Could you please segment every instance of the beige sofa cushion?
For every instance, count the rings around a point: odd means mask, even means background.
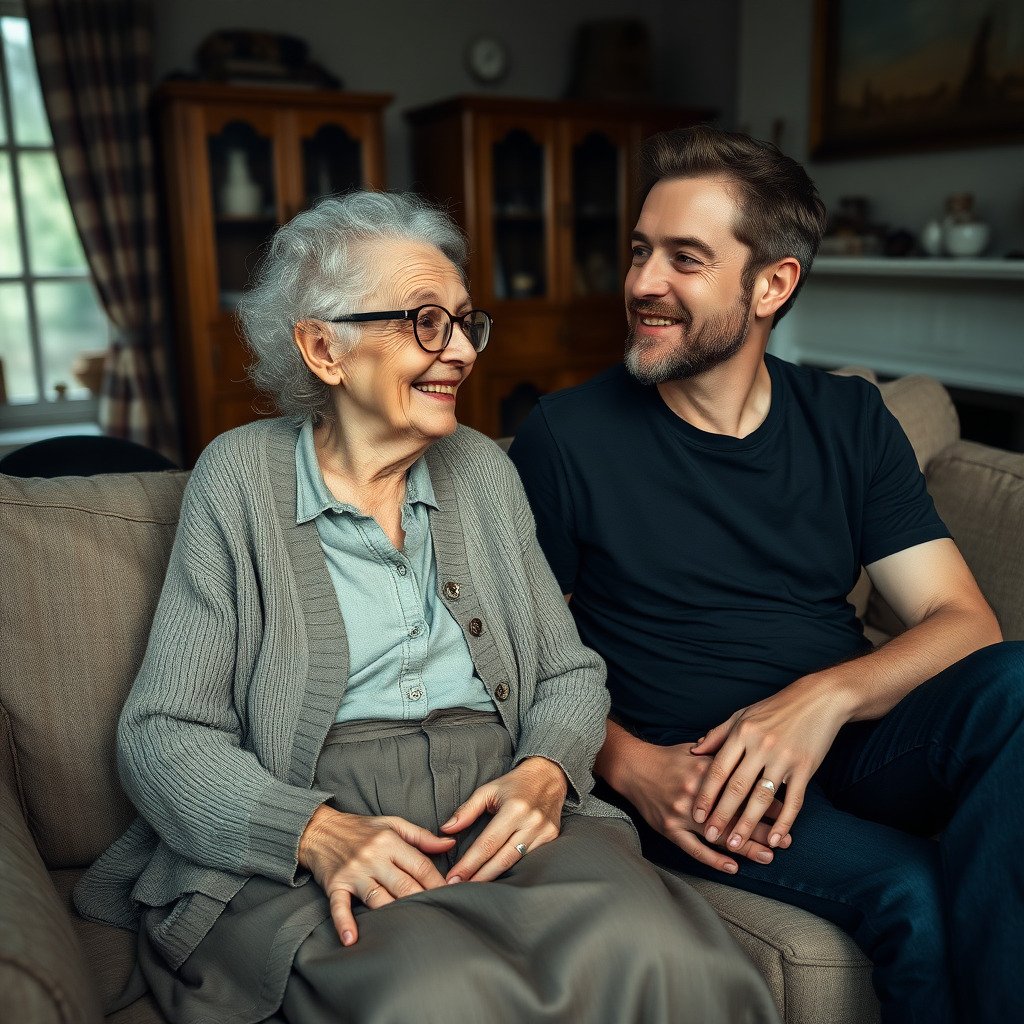
[[[985,596],[995,611],[1006,640],[1024,640],[1024,454],[1012,453],[966,441],[958,441],[930,463],[927,472],[928,486],[940,515],[947,525]]]
[[[0,700],[9,717],[22,802],[41,856],[49,869],[87,866],[123,831],[135,814],[118,783],[113,740],[119,714],[142,658],[173,539],[187,473],[170,472],[81,478],[21,479],[0,475],[0,631]]]
[[[80,869],[65,869],[51,872],[50,878],[85,955],[90,977],[98,991],[101,1005],[107,1005],[122,992],[132,973],[136,962],[138,939],[137,933],[86,921],[77,914],[72,901],[72,889],[84,872]]]
[[[679,875],[708,901],[764,976],[786,1024],[878,1024],[881,1010],[871,982],[872,964],[848,935],[835,925],[801,909],[722,884],[684,875]]]
[[[0,1021],[16,1024],[96,1024],[100,1016],[100,1002],[90,983],[90,970],[63,907],[54,890],[25,821],[16,790],[15,752],[6,717],[0,712]]]
[[[900,423],[912,445],[922,469],[928,466],[934,457],[959,439],[960,430],[958,415],[948,392],[936,379],[922,375],[912,375],[879,385],[885,404]]]

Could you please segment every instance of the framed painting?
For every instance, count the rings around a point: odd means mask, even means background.
[[[811,119],[811,149],[813,157],[822,158],[952,147],[1024,140],[1024,0],[816,0],[814,71]]]

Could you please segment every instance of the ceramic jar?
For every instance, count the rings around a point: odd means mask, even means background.
[[[974,209],[974,197],[970,192],[948,196],[947,211],[942,223],[942,236],[943,248],[948,255],[955,257],[978,257],[988,245],[990,234],[989,225],[978,218]]]
[[[979,221],[960,223],[950,223],[944,226],[943,237],[945,250],[951,257],[975,257],[981,255],[987,247],[990,237],[990,228],[987,223]]]

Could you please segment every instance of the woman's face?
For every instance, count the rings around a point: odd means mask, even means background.
[[[448,347],[438,353],[425,352],[416,341],[412,321],[381,321],[353,325],[361,337],[351,351],[338,357],[342,381],[334,396],[340,424],[357,416],[376,435],[391,438],[402,436],[427,441],[446,436],[455,430],[457,391],[472,369],[477,355],[462,328],[455,324]],[[380,283],[353,313],[413,309],[428,303],[442,306],[456,316],[471,310],[470,298],[457,269],[438,249],[421,243],[393,242],[369,245],[360,256],[367,262],[368,277]]]

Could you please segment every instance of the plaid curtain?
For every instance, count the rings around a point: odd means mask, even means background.
[[[58,160],[77,227],[103,305],[116,330],[107,358],[100,404],[100,422],[106,433],[148,445],[180,463],[176,417],[169,387],[152,146],[148,106],[151,87],[152,8],[145,0],[26,0],[38,70]]]

